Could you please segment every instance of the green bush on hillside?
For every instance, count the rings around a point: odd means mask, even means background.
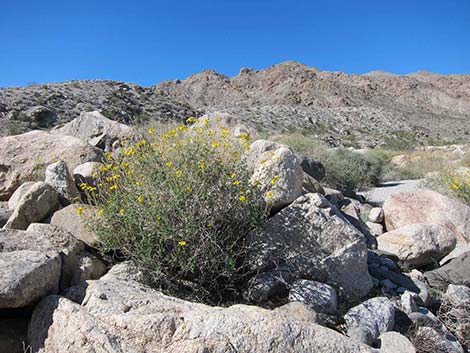
[[[102,167],[100,193],[94,197],[99,208],[97,217],[91,222],[102,243],[102,252],[107,253],[113,252],[118,256],[132,260],[149,274],[155,282],[167,293],[210,303],[218,303],[237,298],[248,272],[245,260],[247,235],[251,230],[263,224],[267,212],[258,189],[249,182],[250,175],[244,164],[243,153],[248,144],[246,135],[238,139],[230,137],[230,129],[223,127],[216,130],[207,129],[202,121],[198,128],[182,125],[158,136],[149,128],[149,137],[124,147],[121,158],[116,159],[109,156],[108,164]]]

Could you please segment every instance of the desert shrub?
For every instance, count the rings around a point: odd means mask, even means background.
[[[425,179],[424,184],[426,187],[432,189],[441,193],[459,200],[465,203],[470,205],[470,171],[445,171],[437,174],[431,177]]]
[[[451,353],[446,343],[444,337],[440,333],[438,327],[416,326],[412,326],[405,335],[411,342],[415,348],[416,353]]]
[[[397,151],[401,151],[412,150],[418,146],[419,142],[416,133],[410,131],[406,131],[398,130],[400,131],[395,131],[388,134],[383,137],[384,143],[382,147],[386,149]]]
[[[470,348],[470,302],[466,301],[462,301],[458,303],[448,299],[444,299],[438,311],[438,317],[446,327],[458,340],[462,345],[466,349]]]
[[[321,161],[325,159],[328,152],[328,149],[325,143],[318,139],[298,133],[294,133],[290,134],[282,135],[272,138],[277,142],[287,145],[295,152],[299,154],[302,154]]]
[[[347,195],[353,194],[354,192],[377,184],[380,180],[385,159],[378,155],[370,154],[362,154],[345,149],[336,149],[328,152],[324,161],[326,173],[324,182],[329,186],[339,190],[343,192]]]
[[[103,253],[113,253],[124,258],[132,260],[149,274],[158,286],[167,293],[210,303],[219,303],[237,298],[249,273],[245,262],[247,235],[251,230],[263,224],[267,213],[258,188],[250,183],[250,174],[245,167],[243,152],[248,145],[247,136],[232,139],[229,128],[211,130],[206,128],[203,121],[199,128],[182,125],[158,136],[151,127],[148,136],[133,144],[126,144],[119,159],[108,155],[109,161],[102,169],[100,193],[94,197],[99,208],[98,215],[91,223],[99,237]]]

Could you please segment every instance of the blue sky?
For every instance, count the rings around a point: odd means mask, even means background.
[[[0,87],[77,79],[112,79],[150,85],[166,79],[181,78],[210,67],[226,75],[236,75],[241,67],[263,68],[286,60],[295,60],[326,70],[360,73],[378,69],[398,73],[408,73],[419,69],[442,73],[470,73],[470,0],[357,0],[291,1],[277,0],[159,1],[85,0],[75,1],[3,0],[0,9]]]

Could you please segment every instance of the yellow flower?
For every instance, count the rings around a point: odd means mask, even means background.
[[[112,187],[111,185],[109,189],[112,190],[113,190],[117,189],[117,185],[115,184],[112,185]]]
[[[274,192],[270,191],[267,193],[267,198],[269,199],[273,197],[273,193]]]
[[[98,210],[98,215],[102,215],[104,211],[104,209],[102,208]]]
[[[234,180],[233,183],[235,185],[239,185],[240,183],[240,181],[238,180]]]
[[[230,176],[232,178],[234,178],[236,175],[235,171],[234,173],[233,171]]]
[[[177,177],[181,177],[183,175],[183,171],[182,170],[178,170],[175,172],[176,176]]]
[[[186,189],[189,193],[190,192],[192,191],[192,187],[191,186],[187,186]]]
[[[149,134],[153,134],[155,131],[155,129],[153,128],[149,128],[148,131]]]
[[[255,180],[252,182],[252,186],[256,186],[259,185],[259,180]]]
[[[173,164],[170,160],[168,163],[167,161],[165,165],[168,167],[171,167]]]
[[[139,181],[138,180],[135,184],[137,185],[135,186],[140,186],[143,184]]]
[[[138,203],[142,203],[143,199],[143,197],[144,196],[141,195],[137,196],[137,201]]]
[[[119,214],[124,215],[125,213],[125,211],[122,207],[119,211]]]
[[[124,167],[128,167],[129,165],[129,163],[125,161],[123,162],[122,163],[123,168]]]
[[[270,182],[271,184],[275,184],[278,180],[280,177],[279,175],[275,175],[271,180]]]
[[[199,168],[203,170],[204,169],[206,168],[205,162],[202,160],[199,162]]]
[[[76,210],[77,214],[81,215],[83,213],[84,209],[83,207],[78,207]]]
[[[187,118],[186,121],[187,122],[189,123],[194,121],[195,119],[195,118],[191,116]]]
[[[217,148],[219,146],[219,142],[215,140],[214,142],[213,140],[212,146],[213,148]]]
[[[245,195],[240,195],[239,200],[243,202],[245,202],[247,199]]]
[[[178,244],[183,247],[187,245],[187,242],[183,240],[181,241],[179,241]]]

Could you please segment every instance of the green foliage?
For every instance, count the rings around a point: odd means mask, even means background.
[[[470,205],[470,171],[450,171],[449,170],[439,173],[432,177],[427,178],[424,182],[425,186],[436,191],[459,200],[462,202]]]
[[[150,128],[148,138],[126,145],[121,158],[116,159],[108,155],[109,163],[102,167],[100,193],[94,197],[100,209],[97,216],[91,223],[99,236],[103,253],[113,252],[133,261],[147,272],[161,289],[171,294],[215,304],[239,297],[248,270],[245,262],[247,235],[251,230],[263,224],[267,211],[261,200],[260,191],[248,181],[250,177],[242,157],[244,149],[248,145],[246,135],[239,139],[231,138],[229,128],[207,129],[202,122],[192,128],[181,125],[155,138],[154,128]]]
[[[401,151],[412,150],[418,146],[419,142],[416,133],[409,131],[403,131],[399,130],[391,133],[384,136],[384,143],[383,147],[390,150]]]

